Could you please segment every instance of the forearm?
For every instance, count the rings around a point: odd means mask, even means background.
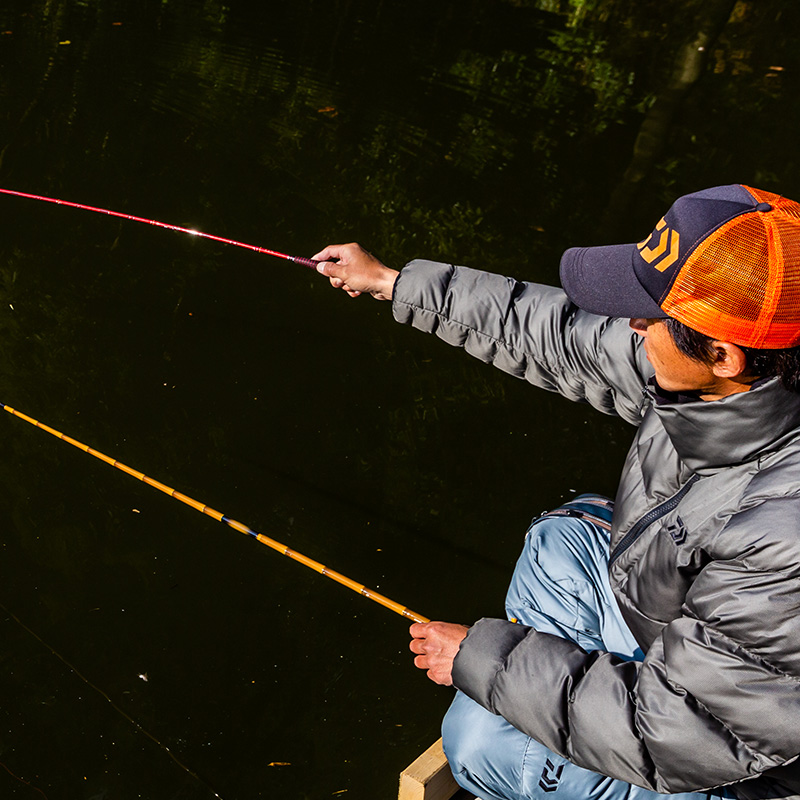
[[[600,317],[579,311],[571,304],[562,290],[554,287],[517,281],[511,278],[453,265],[418,260],[412,262],[401,271],[394,288],[393,311],[396,320],[437,336],[452,345],[462,347],[470,354],[534,385],[557,392],[574,401],[587,402],[605,413],[620,415],[628,421],[638,424],[643,387],[649,367],[625,321]]]

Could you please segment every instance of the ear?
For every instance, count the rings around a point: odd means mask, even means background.
[[[730,379],[735,379],[743,375],[747,369],[747,360],[744,351],[738,346],[729,342],[715,340],[711,343],[717,354],[716,361],[711,365],[713,373],[718,377]]]

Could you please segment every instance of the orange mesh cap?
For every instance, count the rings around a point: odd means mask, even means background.
[[[800,342],[800,204],[775,194],[746,187],[764,210],[738,215],[705,238],[688,257],[660,306],[668,315],[707,335],[743,346],[766,349],[793,347]]]
[[[788,348],[800,344],[800,204],[776,194],[737,184],[709,189],[679,198],[661,220],[648,238],[637,244],[567,250],[562,258],[561,279],[568,296],[579,306],[594,313],[635,318],[674,318],[707,336],[746,347],[762,349]]]

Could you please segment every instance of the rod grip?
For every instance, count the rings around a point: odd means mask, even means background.
[[[310,268],[315,270],[320,262],[312,259],[296,256],[290,257],[293,262]]]
[[[290,258],[293,262],[310,268],[315,270],[319,264],[324,262],[302,257],[296,256],[291,256]],[[326,260],[334,263],[338,262],[339,258],[334,258],[330,259]]]

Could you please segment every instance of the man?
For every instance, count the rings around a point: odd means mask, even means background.
[[[437,622],[410,627],[415,661],[433,680],[460,690],[443,724],[445,749],[458,782],[483,798],[641,798],[680,793],[687,797],[800,798],[800,347],[800,204],[767,192],[733,184],[680,197],[642,243],[567,250],[561,261],[562,290],[448,265],[415,260],[398,274],[355,245],[330,246],[317,255],[319,270],[352,296],[365,292],[393,302],[394,318],[433,333],[512,374],[624,418],[639,428],[626,460],[615,502],[586,495],[532,523],[506,601],[509,620],[482,619],[470,627]]]

